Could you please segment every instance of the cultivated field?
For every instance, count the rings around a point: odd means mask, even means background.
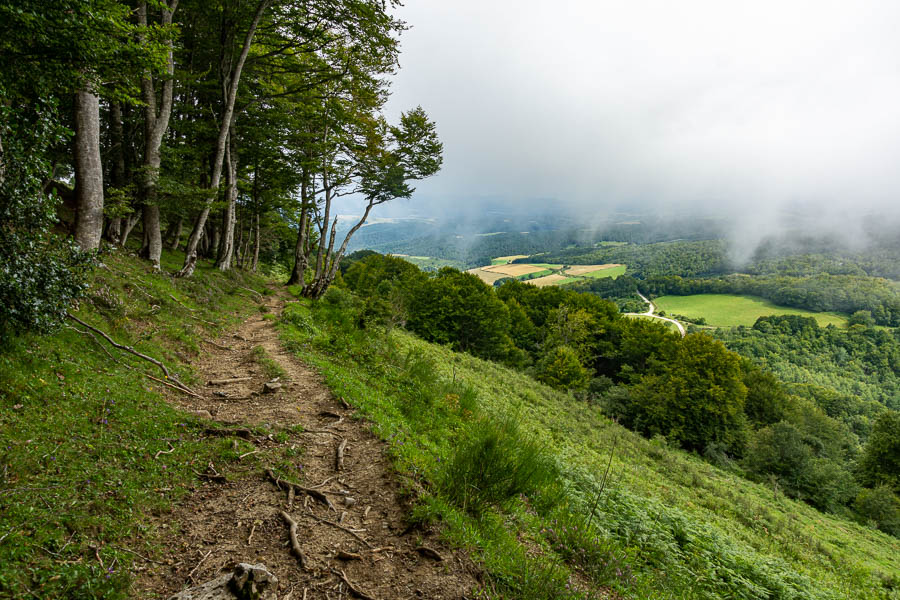
[[[698,294],[686,296],[663,296],[653,300],[656,306],[670,316],[676,314],[691,318],[705,317],[708,325],[717,327],[752,326],[760,316],[777,315],[798,315],[816,318],[820,326],[834,325],[838,327],[845,327],[847,323],[846,317],[837,313],[819,313],[801,309],[779,306],[760,298],[750,296],[719,294]]]
[[[509,256],[497,257],[492,260],[492,265],[507,264],[512,262],[517,259],[527,258],[527,255],[513,255]]]
[[[494,258],[491,265],[471,269],[466,272],[474,274],[490,285],[502,278],[509,277],[517,279],[540,286],[564,284],[586,278],[593,278],[616,277],[625,273],[626,266],[621,264],[574,265],[568,266],[560,264],[538,263],[512,263],[513,260],[524,258],[521,254]]]
[[[624,273],[626,268],[625,265],[612,263],[614,264],[594,265],[577,265],[571,266],[564,271],[566,275],[573,276],[585,276],[594,278],[615,277]]]
[[[541,266],[526,264],[504,264],[500,265],[494,265],[481,267],[481,270],[493,273],[499,273],[509,277],[518,277],[545,270],[547,268]]]
[[[540,287],[551,285],[558,285],[568,279],[571,279],[564,275],[556,274],[551,274],[549,275],[529,280],[526,282]]]

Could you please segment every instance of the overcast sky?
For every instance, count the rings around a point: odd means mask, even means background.
[[[820,207],[837,216],[849,207],[873,209],[895,205],[900,183],[900,1],[815,1],[660,0],[656,1],[408,0],[398,14],[413,27],[402,36],[401,69],[394,82],[389,116],[420,103],[435,121],[446,150],[442,173],[419,185],[415,203],[457,206],[469,199],[493,198],[519,202],[553,201],[601,211],[624,203],[678,209],[731,206],[758,217],[780,206]]]

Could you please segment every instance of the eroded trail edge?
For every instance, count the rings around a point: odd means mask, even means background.
[[[168,400],[211,421],[208,435],[222,439],[223,451],[237,453],[239,468],[230,470],[229,478],[221,477],[214,463],[197,469],[202,481],[174,510],[150,523],[171,553],[164,560],[139,566],[135,591],[142,597],[168,597],[195,584],[210,580],[240,563],[263,564],[280,579],[277,599],[334,599],[351,597],[385,599],[425,598],[464,599],[476,585],[475,570],[465,555],[442,546],[434,531],[409,528],[404,517],[409,508],[385,454],[386,445],[372,434],[368,426],[349,405],[332,395],[318,375],[281,346],[274,324],[286,301],[280,294],[260,298],[261,309],[235,331],[216,340],[203,340],[207,351],[192,364],[204,380],[200,398],[174,394]]]

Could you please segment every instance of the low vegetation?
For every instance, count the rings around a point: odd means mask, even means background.
[[[154,365],[112,348],[96,334],[73,322],[51,336],[23,335],[10,338],[0,354],[0,598],[129,598],[132,567],[140,563],[133,551],[157,560],[161,552],[148,517],[164,511],[184,495],[211,461],[225,476],[234,477],[233,467],[244,446],[234,447],[231,439],[205,436],[206,424],[160,400],[165,378]],[[94,273],[85,296],[73,315],[109,333],[115,340],[165,363],[172,374],[190,386],[198,385],[185,361],[199,352],[205,340],[258,308],[254,298],[265,289],[261,278],[240,272],[223,274],[203,263],[192,280],[173,280],[155,273],[143,262],[120,254],[101,257],[105,266]],[[165,252],[164,265],[175,269],[179,257]]]
[[[295,303],[285,312],[282,333],[287,344],[321,371],[331,389],[374,421],[376,433],[389,442],[393,459],[415,500],[414,522],[439,523],[449,541],[471,550],[487,571],[486,598],[601,598],[614,593],[633,598],[900,598],[895,561],[900,541],[839,516],[826,515],[801,502],[791,500],[776,486],[755,483],[670,446],[662,436],[648,441],[604,417],[597,406],[538,383],[523,373],[424,341],[396,328],[384,329],[367,316],[366,302],[335,288],[320,301]]]

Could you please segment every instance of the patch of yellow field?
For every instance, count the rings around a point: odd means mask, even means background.
[[[545,267],[541,267],[527,264],[502,264],[482,267],[481,269],[488,272],[499,273],[509,277],[516,277],[545,270]]]
[[[610,263],[612,264],[590,265],[578,265],[572,266],[565,270],[565,274],[571,276],[580,276],[597,271],[624,266],[621,264]]]
[[[540,287],[551,285],[555,285],[561,281],[567,279],[567,277],[563,275],[557,274],[552,274],[546,276],[525,281],[525,283],[531,284]]]
[[[483,281],[489,285],[491,285],[498,280],[509,276],[502,273],[491,272],[487,271],[482,268],[475,268],[465,271],[479,277]]]
[[[502,263],[510,263],[517,259],[526,258],[529,256],[527,255],[513,255],[507,256],[497,257],[493,259],[495,263],[499,264]]]

